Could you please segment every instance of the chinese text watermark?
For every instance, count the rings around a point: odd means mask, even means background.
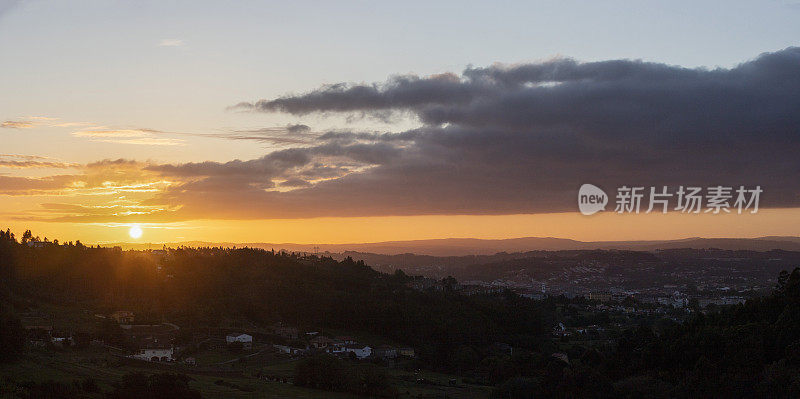
[[[715,186],[704,187],[694,186],[680,186],[671,192],[667,186],[655,187],[635,187],[623,186],[616,189],[615,207],[614,212],[619,213],[646,213],[657,212],[666,213],[671,210],[683,213],[709,213],[713,214],[737,212],[739,214],[749,210],[749,213],[758,213],[760,195],[763,191],[760,186],[749,188],[745,187]],[[589,184],[585,184],[580,187],[578,198],[579,211],[585,215],[590,215],[605,209],[610,199],[603,190],[596,186]]]

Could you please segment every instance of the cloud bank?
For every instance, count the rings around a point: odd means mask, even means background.
[[[383,133],[340,130],[314,135],[307,126],[287,127],[284,143],[291,146],[254,160],[141,165],[142,170],[172,183],[142,204],[171,210],[170,218],[304,218],[308,217],[451,214],[504,214],[576,211],[576,192],[582,183],[593,183],[611,192],[618,186],[741,185],[763,187],[761,207],[795,207],[800,205],[800,112],[800,47],[765,54],[730,69],[698,69],[632,60],[582,62],[563,57],[538,63],[491,66],[432,76],[397,75],[381,83],[327,85],[306,93],[239,103],[235,108],[300,116],[331,114],[381,116],[394,113],[414,116],[420,123],[419,128]],[[274,131],[237,132],[241,139],[274,140]]]

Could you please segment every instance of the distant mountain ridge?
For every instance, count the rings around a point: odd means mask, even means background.
[[[614,241],[600,241],[588,242],[569,239],[548,237],[530,237],[506,239],[491,239],[457,238],[342,244],[249,243],[238,243],[193,241],[157,244],[122,243],[102,244],[106,246],[120,246],[126,249],[159,249],[164,246],[173,248],[181,246],[196,247],[216,246],[227,247],[248,247],[302,252],[339,253],[350,251],[388,255],[409,254],[440,256],[491,255],[503,252],[520,252],[540,250],[575,250],[608,249],[651,251],[662,249],[690,248],[695,249],[715,248],[719,249],[765,251],[776,249],[791,251],[800,251],[800,237],[788,236],[768,236],[755,238],[704,238],[696,237],[672,240]]]

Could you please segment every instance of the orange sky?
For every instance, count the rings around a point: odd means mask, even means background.
[[[529,10],[492,10],[503,18],[488,18],[495,29],[473,30],[488,20],[484,10],[443,7],[434,15],[426,2],[370,11],[359,5],[314,5],[328,9],[311,17],[302,5],[179,4],[174,2],[53,4],[14,2],[0,9],[0,53],[14,56],[0,67],[0,135],[0,226],[21,234],[26,228],[43,238],[100,243],[129,241],[128,228],[141,225],[143,243],[192,241],[338,243],[459,237],[504,238],[533,236],[596,240],[619,240],[800,235],[799,139],[800,77],[796,16],[786,9],[760,5],[746,12],[748,29],[729,29],[740,22],[741,11],[711,8],[701,22],[687,27],[683,17],[662,25],[671,12],[625,8],[606,15],[592,8],[540,14],[541,5],[524,4]],[[576,190],[588,182],[609,193],[609,211],[614,209],[614,189],[628,185],[648,187],[763,187],[759,213],[738,215],[680,214],[672,200],[669,214],[616,215],[608,212],[586,217],[577,212]],[[675,42],[675,32],[715,41],[680,40],[681,46],[653,46]],[[602,28],[639,23],[641,34]],[[585,36],[585,41],[561,37],[564,26]],[[402,35],[364,35],[376,27]],[[752,20],[763,21],[761,35],[754,33]]]
[[[659,214],[622,215],[607,213],[585,216],[575,213],[491,216],[429,216],[295,219],[240,221],[200,220],[176,223],[140,224],[145,234],[136,241],[127,235],[130,225],[29,222],[7,222],[3,224],[20,234],[26,226],[42,237],[81,241],[88,243],[132,242],[151,243],[190,241],[300,243],[348,243],[459,237],[490,238],[510,238],[531,236],[569,238],[585,241],[678,239],[697,236],[706,237],[755,237],[773,235],[798,236],[796,221],[800,220],[800,209],[764,209],[755,214],[711,214],[689,215],[677,213]]]

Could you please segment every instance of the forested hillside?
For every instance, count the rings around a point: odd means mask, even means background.
[[[393,274],[378,273],[362,262],[278,253],[259,249],[181,248],[155,252],[86,247],[80,243],[29,245],[19,243],[6,231],[0,237],[0,271],[2,275],[3,361],[12,362],[24,355],[24,340],[17,315],[32,303],[55,303],[100,311],[130,309],[148,320],[176,322],[187,328],[204,328],[243,322],[259,325],[281,322],[292,325],[367,333],[417,348],[416,367],[453,373],[468,381],[496,386],[495,396],[509,398],[532,397],[797,397],[800,393],[800,270],[782,273],[775,291],[769,296],[706,314],[698,312],[682,324],[663,320],[622,331],[615,341],[566,341],[549,334],[565,310],[580,302],[554,297],[539,301],[523,298],[509,291],[466,296],[454,289],[455,279],[443,279],[435,289],[417,290],[409,287],[413,278],[400,271]]]

